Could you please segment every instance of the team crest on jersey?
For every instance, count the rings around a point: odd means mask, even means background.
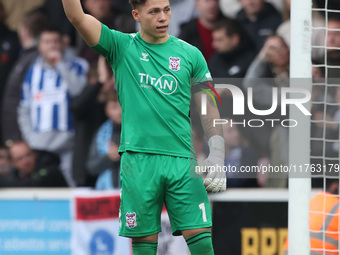
[[[135,228],[137,226],[136,217],[136,213],[134,212],[132,213],[126,213],[126,226],[129,228]]]
[[[169,69],[173,71],[176,71],[180,70],[180,58],[178,57],[171,57],[169,58],[170,64]]]

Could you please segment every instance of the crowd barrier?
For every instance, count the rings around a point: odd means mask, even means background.
[[[76,255],[131,255],[131,244],[129,239],[118,236],[119,191],[101,192],[84,189],[1,189],[0,194],[0,254],[9,255],[37,255],[41,254]],[[224,255],[228,254],[241,255],[283,254],[282,246],[287,234],[288,210],[288,189],[234,189],[221,194],[213,194],[209,196],[212,204],[213,216],[213,241],[216,255]],[[159,255],[190,254],[182,237],[172,237],[169,221],[166,212],[162,212],[162,232],[159,239]]]

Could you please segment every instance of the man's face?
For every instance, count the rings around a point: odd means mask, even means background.
[[[61,35],[57,32],[52,32],[46,31],[48,32],[43,32],[41,35],[39,43],[39,51],[40,53],[45,59],[48,58],[49,53],[52,52],[57,52],[61,53],[62,51],[62,46]]]
[[[327,43],[327,47],[334,47],[339,48],[340,46],[340,31],[334,31],[328,30]],[[340,21],[330,20],[328,23],[328,29],[340,29]],[[334,49],[328,49],[328,51],[337,51]]]
[[[239,38],[237,34],[230,36],[228,36],[224,28],[220,29],[218,29],[213,31],[212,36],[213,40],[212,45],[216,52],[221,53],[225,53],[230,51],[234,49],[237,45],[239,41],[238,38]]]
[[[196,8],[199,12],[200,18],[201,18],[210,22],[216,20],[219,14],[219,2],[216,0],[197,0],[196,4]]]
[[[112,0],[85,0],[84,3],[84,7],[88,10],[90,14],[99,20],[102,20],[110,16],[111,10]]]
[[[244,9],[247,14],[250,15],[257,15],[262,9],[264,5],[265,1],[263,0],[239,0],[241,5]]]
[[[10,149],[11,160],[14,167],[19,170],[22,175],[27,176],[32,173],[36,166],[35,162],[36,158],[34,151],[31,150],[26,143],[17,143],[19,144],[14,144]]]
[[[162,38],[166,38],[168,34],[167,32],[171,17],[171,10],[169,0],[147,0],[145,4],[136,8],[133,12],[133,15],[136,21],[140,23],[141,27],[140,34],[145,41],[149,42],[159,42]]]

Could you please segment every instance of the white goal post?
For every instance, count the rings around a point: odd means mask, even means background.
[[[311,44],[312,24],[312,0],[291,0],[291,34],[290,57],[290,67],[291,87],[301,88],[302,86],[311,92],[311,82],[299,82],[299,80],[305,78],[304,81],[309,80],[312,76]],[[288,255],[310,255],[309,224],[309,202],[311,191],[311,181],[310,177],[302,178],[294,178],[290,175],[289,182],[288,230],[289,242]],[[310,121],[306,121],[306,116],[301,116],[301,112],[295,107],[290,107],[290,118],[304,121],[299,121],[299,125],[289,130],[289,164],[298,166],[310,163],[310,130],[311,126]]]

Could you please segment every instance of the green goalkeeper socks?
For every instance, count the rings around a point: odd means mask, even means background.
[[[148,242],[144,241],[146,242],[132,242],[133,255],[156,255],[157,253],[157,248],[158,242]]]
[[[191,255],[214,255],[214,252],[212,244],[211,232],[209,231],[204,231],[187,238],[186,241],[188,246],[191,253]]]

